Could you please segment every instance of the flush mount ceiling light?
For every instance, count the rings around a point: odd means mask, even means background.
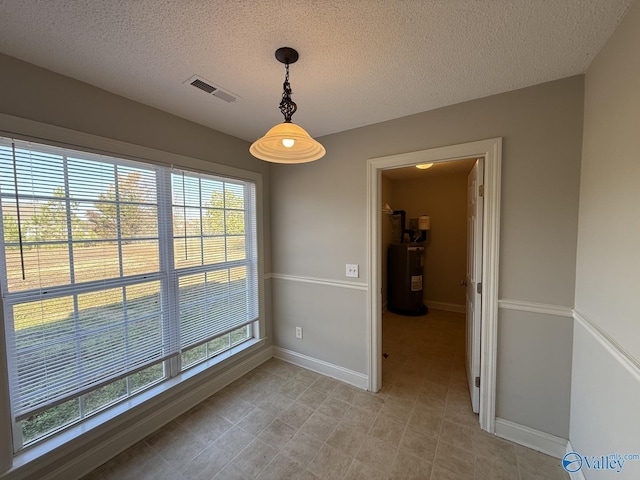
[[[417,163],[416,168],[421,169],[427,169],[432,167],[433,165],[433,163],[427,163],[425,164],[418,164]]]
[[[282,47],[275,51],[275,58],[285,65],[286,71],[282,98],[279,107],[284,117],[284,122],[273,127],[262,137],[255,141],[249,149],[251,154],[255,157],[269,162],[291,164],[311,162],[324,156],[326,152],[325,148],[315,140],[301,127],[291,122],[291,118],[297,109],[297,105],[291,98],[292,91],[289,81],[289,65],[295,63],[299,57],[297,50],[287,47]]]

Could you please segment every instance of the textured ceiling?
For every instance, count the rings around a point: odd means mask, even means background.
[[[352,0],[242,0],[226,1],[182,0],[0,0],[0,48],[2,52],[251,142],[283,119],[277,107],[281,97],[284,66],[275,60],[274,51],[283,45],[298,49],[301,59],[291,67],[290,79],[298,111],[292,119],[316,137],[585,72],[586,68],[616,27],[633,0]],[[183,83],[196,73],[240,98],[229,104]]]

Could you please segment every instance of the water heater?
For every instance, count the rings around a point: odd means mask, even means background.
[[[416,316],[427,314],[427,308],[423,302],[424,245],[412,243],[394,243],[389,246],[387,269],[388,273],[388,310],[396,314]]]

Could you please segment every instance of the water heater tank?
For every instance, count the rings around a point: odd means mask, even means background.
[[[394,243],[389,246],[387,269],[388,273],[388,310],[396,314],[417,316],[427,314],[427,308],[424,304],[423,297],[424,245],[405,243]]]

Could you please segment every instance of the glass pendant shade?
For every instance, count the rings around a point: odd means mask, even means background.
[[[321,158],[325,155],[326,151],[324,147],[310,136],[302,127],[290,122],[285,122],[275,126],[268,131],[265,135],[254,142],[249,149],[251,154],[255,157],[270,162],[288,164],[294,164],[310,162]]]

